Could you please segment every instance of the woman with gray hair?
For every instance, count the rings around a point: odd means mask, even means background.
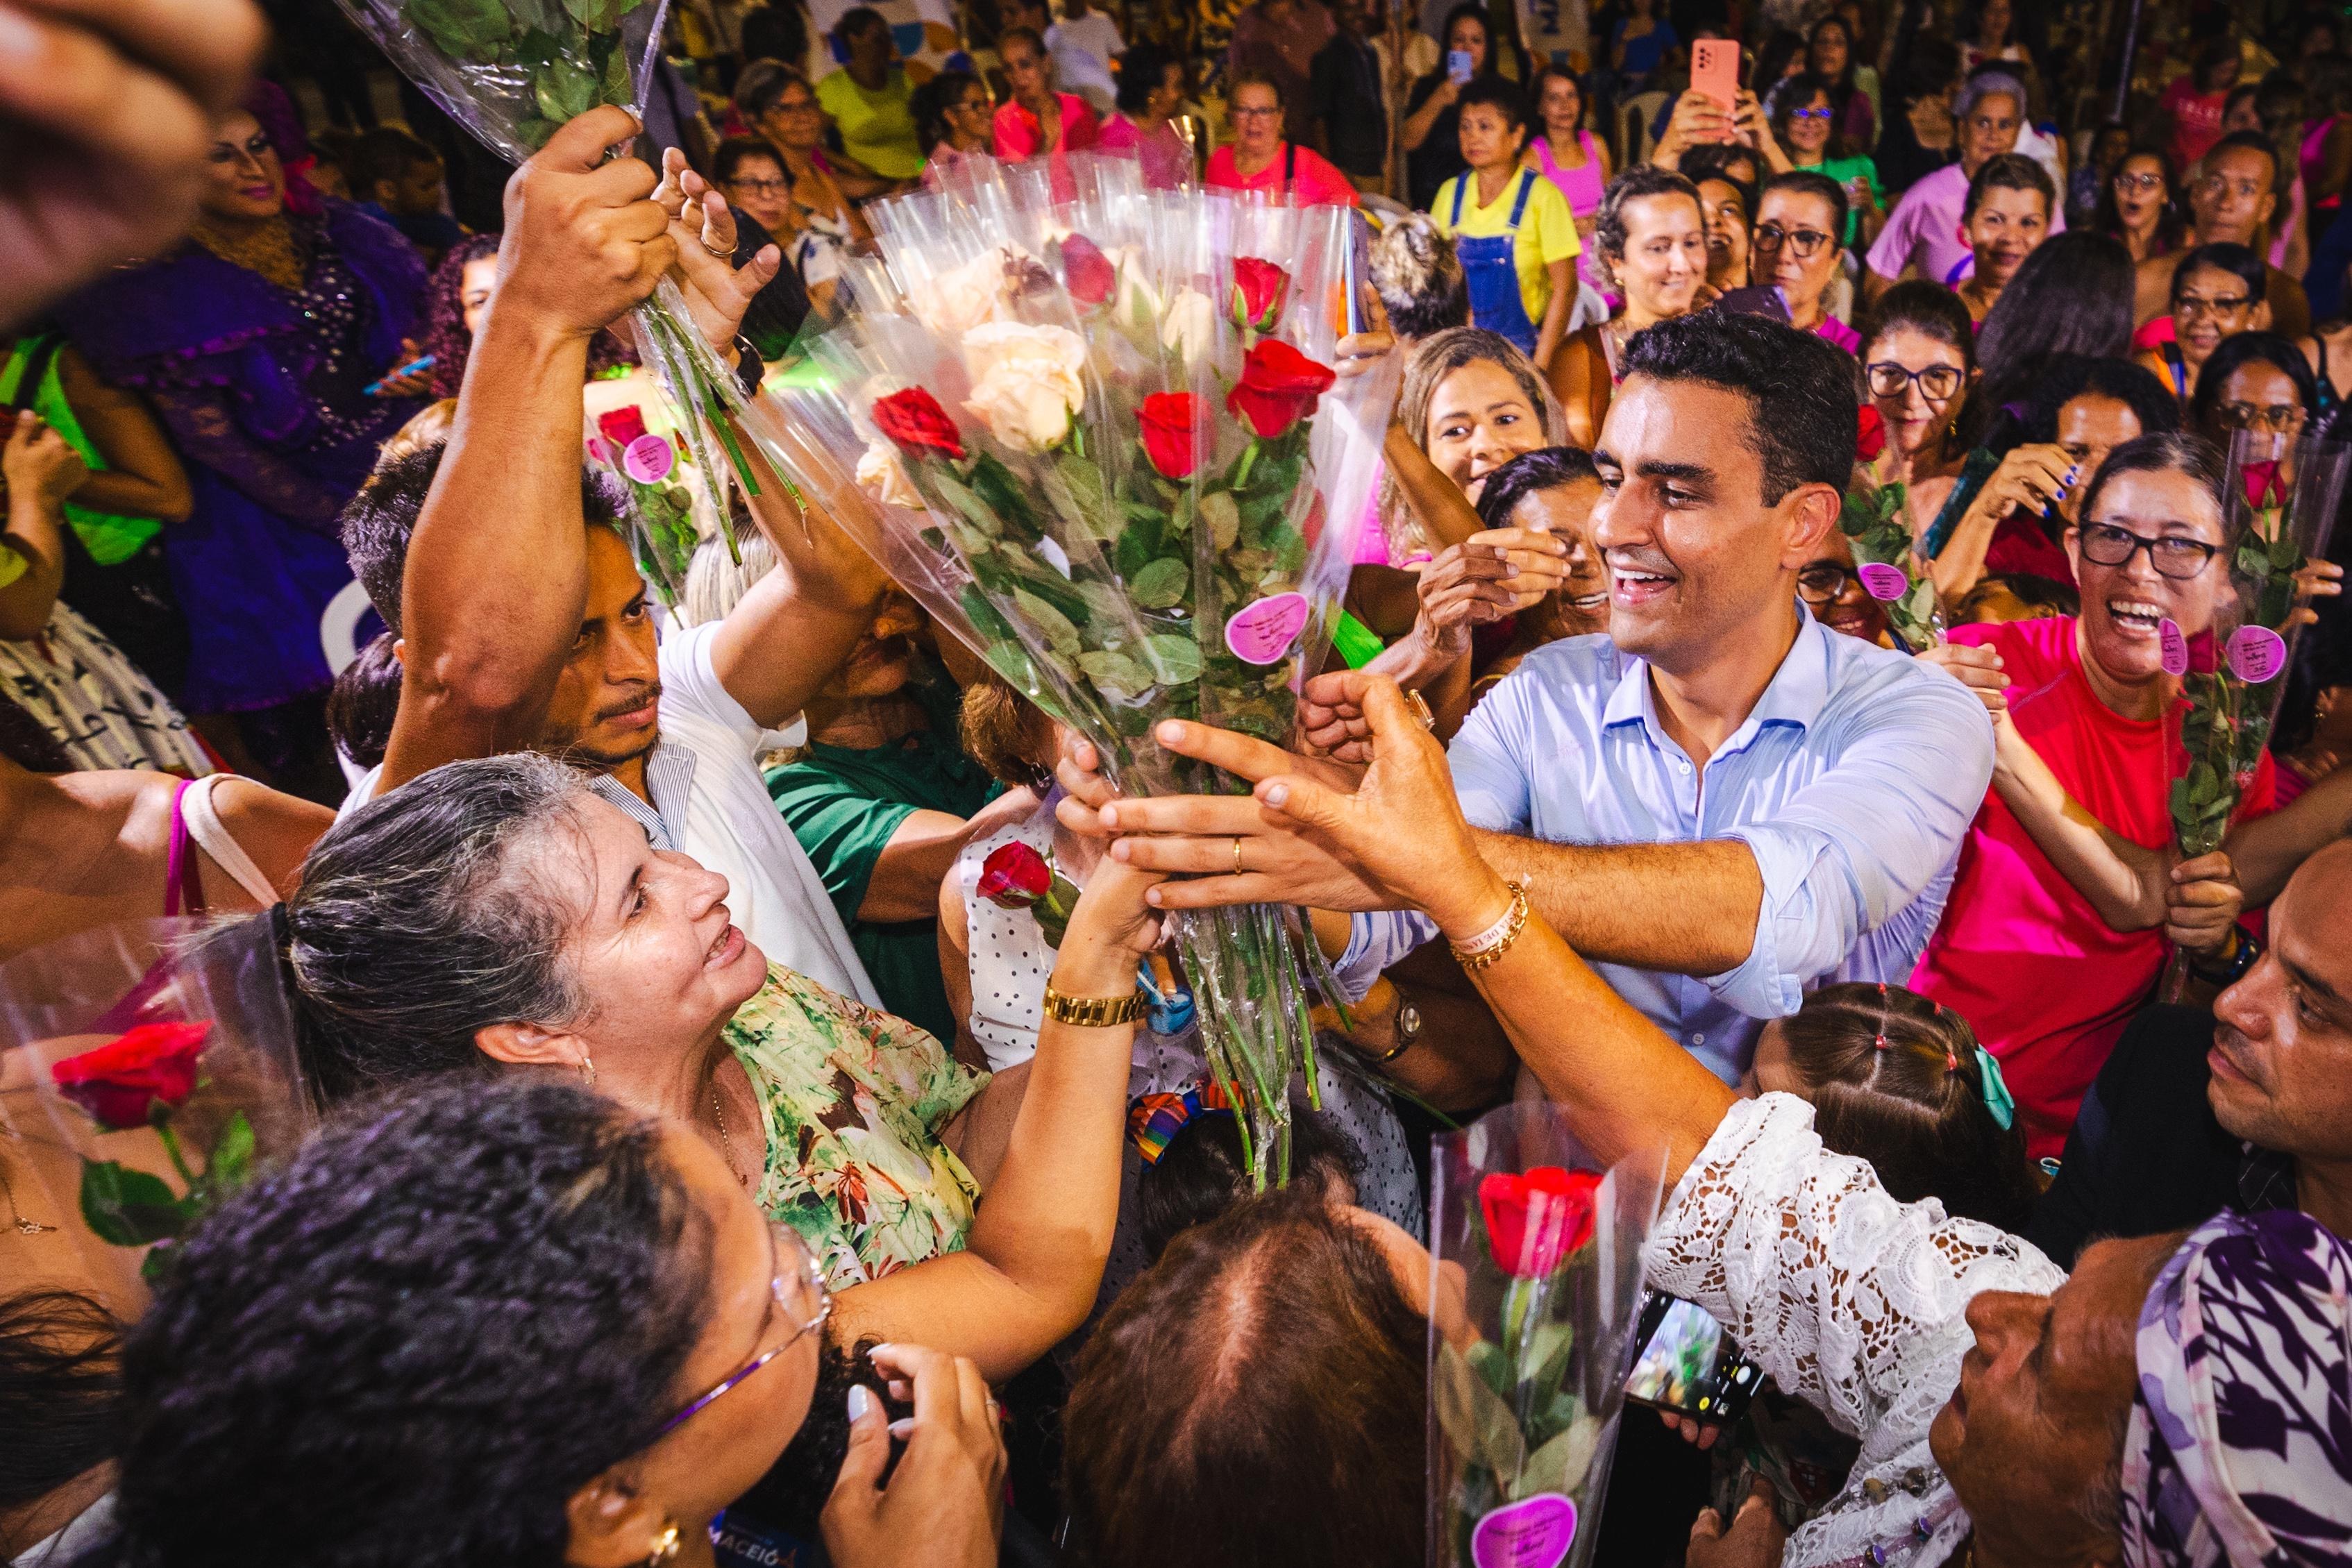
[[[354,812],[318,844],[281,921],[304,1069],[323,1102],[428,1082],[539,1071],[571,1075],[642,1113],[677,1116],[704,1137],[771,1216],[798,1230],[842,1297],[843,1340],[918,1341],[971,1357],[992,1377],[1010,1376],[1076,1327],[1092,1303],[1116,1215],[1138,961],[1159,939],[1143,892],[1154,879],[1117,865],[1089,882],[1056,956],[1036,1058],[993,1079],[961,1066],[933,1037],[771,963],[729,919],[726,882],[681,852],[653,850],[641,829],[568,768],[533,754],[451,763]]]

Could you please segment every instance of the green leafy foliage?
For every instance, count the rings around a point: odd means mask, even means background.
[[[1874,564],[1894,568],[1903,573],[1906,589],[1896,599],[1881,601],[1882,611],[1895,637],[1903,647],[1915,653],[1945,642],[1940,608],[1932,581],[1920,571],[1905,511],[1907,486],[1896,482],[1871,491],[1856,490],[1846,494],[1838,521],[1858,565]]]
[[[93,1233],[110,1245],[139,1248],[182,1234],[200,1210],[197,1197],[175,1196],[169,1185],[155,1176],[113,1162],[83,1161],[79,1199],[83,1219]]]

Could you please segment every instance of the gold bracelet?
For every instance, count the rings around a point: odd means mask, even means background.
[[[1049,982],[1044,997],[1043,1009],[1045,1019],[1078,1028],[1099,1028],[1136,1023],[1146,1016],[1149,1003],[1139,990],[1118,998],[1073,998],[1061,993]]]
[[[1500,960],[1513,946],[1524,929],[1532,911],[1523,881],[1507,883],[1513,900],[1503,919],[1463,945],[1449,945],[1454,957],[1466,972],[1476,972]]]

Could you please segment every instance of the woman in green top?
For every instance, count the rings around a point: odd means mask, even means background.
[[[160,534],[164,525],[185,521],[193,506],[191,485],[176,454],[154,417],[137,397],[101,382],[84,357],[56,333],[43,332],[16,340],[0,369],[0,405],[31,409],[79,455],[88,470],[63,507],[71,534],[61,595],[167,695],[177,696],[188,667],[188,632],[173,599]]]
[[[359,809],[316,845],[280,920],[304,1071],[325,1103],[455,1074],[571,1073],[635,1109],[689,1124],[772,1216],[801,1233],[839,1291],[835,1338],[919,1343],[973,1359],[992,1380],[1013,1375],[1077,1327],[1092,1306],[1117,1217],[1133,1025],[1046,1021],[1034,1060],[992,1078],[961,1067],[933,1037],[772,965],[729,919],[726,882],[683,853],[653,850],[639,824],[566,767],[531,753],[448,764]],[[1091,878],[1053,963],[1052,988],[1074,1001],[1133,998],[1139,961],[1160,938],[1144,891],[1156,878],[1117,864]]]
[[[1850,253],[1867,247],[1885,220],[1875,167],[1871,158],[1848,147],[1839,129],[1828,81],[1806,72],[1790,79],[1777,95],[1772,131],[1793,168],[1817,172],[1837,183],[1847,193],[1848,211],[1843,243]]]

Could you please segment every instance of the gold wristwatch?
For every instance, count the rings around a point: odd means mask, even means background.
[[[1071,998],[1061,993],[1049,983],[1044,997],[1043,1009],[1045,1019],[1079,1028],[1098,1028],[1135,1023],[1145,1018],[1149,1006],[1140,990],[1118,998]]]

